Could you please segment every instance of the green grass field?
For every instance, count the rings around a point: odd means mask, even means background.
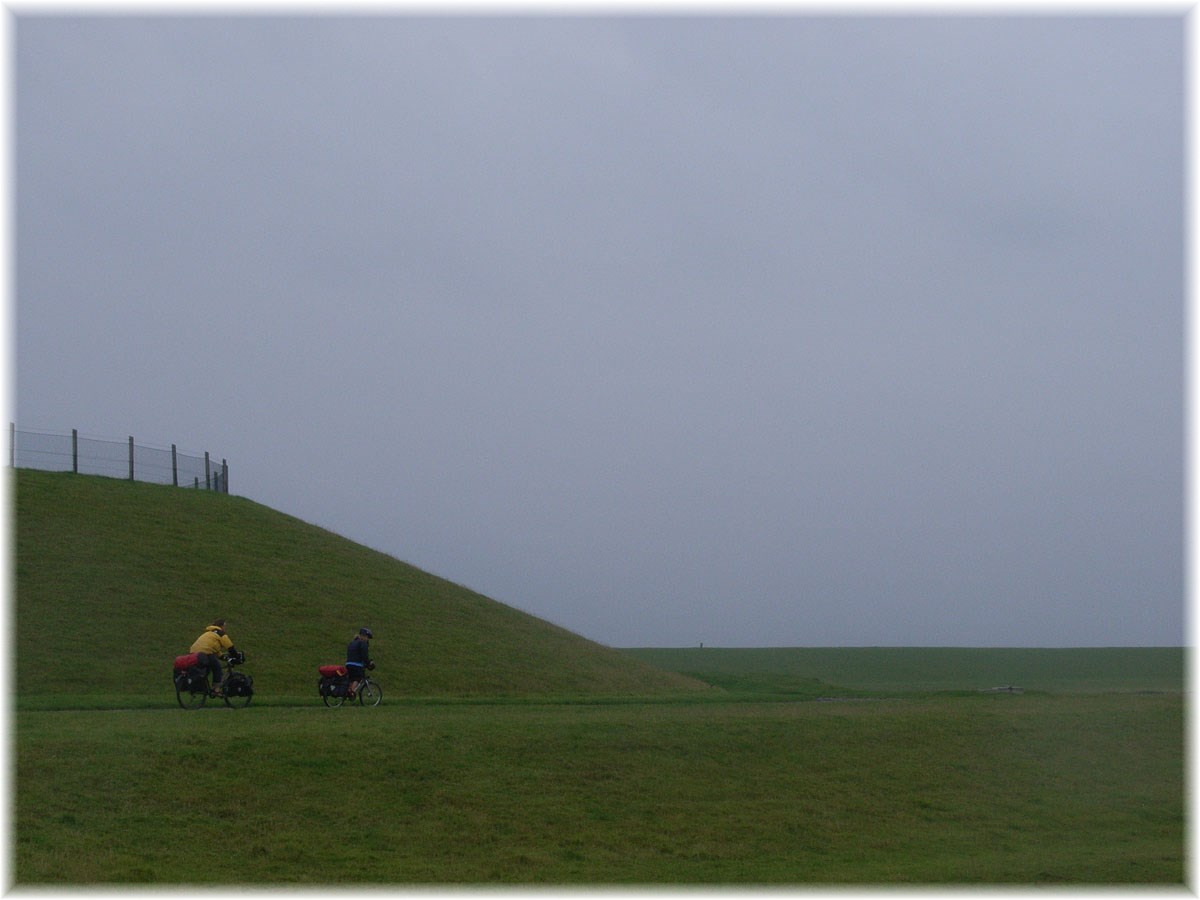
[[[1177,885],[1185,881],[1184,652],[1179,648],[1052,650],[838,648],[612,650],[594,644],[399,562],[239,498],[115,481],[17,472],[15,643],[19,669],[12,722],[12,873],[17,886],[424,885],[791,885]],[[259,689],[249,709],[180,710],[170,687],[169,661],[192,636],[202,606],[230,617]],[[315,691],[315,665],[333,660],[364,618],[383,635],[375,649],[386,700],[378,709],[324,709]],[[31,665],[47,638],[63,653],[61,666]]]
[[[437,704],[386,700],[378,709],[271,708],[18,713],[16,765],[16,880],[22,884],[104,884],[108,883],[377,884],[1181,884],[1183,879],[1183,710],[1180,695],[987,696],[869,702],[601,703]]]

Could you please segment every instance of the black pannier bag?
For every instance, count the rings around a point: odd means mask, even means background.
[[[188,654],[177,657],[174,661],[174,681],[180,690],[198,690],[202,688],[208,671],[198,654]]]
[[[321,677],[318,683],[319,696],[345,696],[348,690],[348,675],[346,667],[342,665],[326,665],[318,667],[318,671]]]
[[[174,673],[174,681],[179,690],[190,691],[198,691],[206,688],[207,669],[203,667],[199,667],[179,670]]]
[[[345,696],[348,689],[348,679],[344,677],[338,677],[323,677],[319,680],[318,687],[320,696]]]

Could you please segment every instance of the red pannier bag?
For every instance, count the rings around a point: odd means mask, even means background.
[[[318,667],[318,671],[321,676],[331,678],[347,676],[347,668],[343,665],[326,665]]]
[[[174,671],[186,670],[200,665],[200,659],[199,655],[195,653],[188,654],[176,657],[174,661]]]

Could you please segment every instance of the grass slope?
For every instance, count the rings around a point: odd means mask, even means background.
[[[19,708],[175,702],[170,685],[170,663],[214,617],[225,617],[237,646],[248,654],[247,670],[255,676],[256,704],[315,699],[316,666],[343,661],[344,646],[360,625],[369,625],[377,635],[371,646],[387,696],[643,695],[708,689],[687,677],[663,671],[324,530],[240,497],[100,477],[17,469],[15,477],[15,644]]]

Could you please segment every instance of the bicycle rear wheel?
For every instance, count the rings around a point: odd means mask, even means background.
[[[328,708],[337,708],[343,705],[346,699],[346,690],[348,684],[333,683],[325,687],[318,686],[324,703]]]
[[[192,690],[186,680],[177,679],[175,683],[178,703],[183,709],[198,709],[204,705],[208,696],[208,685],[206,679],[202,685],[197,685],[198,690]]]
[[[360,704],[370,707],[378,706],[381,702],[382,698],[382,691],[378,684],[372,681],[365,681],[359,686],[358,697]]]

